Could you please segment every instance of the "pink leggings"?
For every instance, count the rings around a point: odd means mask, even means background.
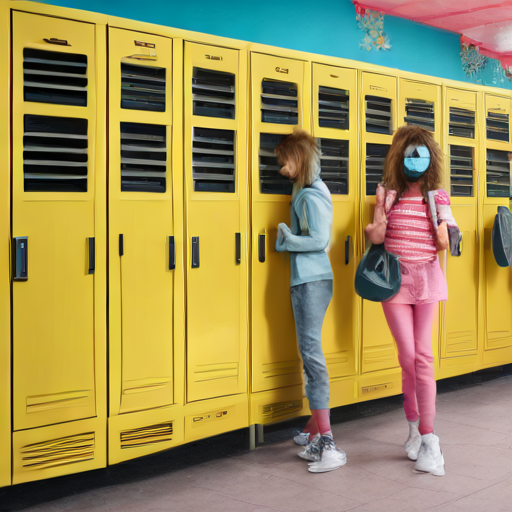
[[[419,413],[420,421],[419,430],[422,435],[433,432],[435,413],[436,391],[431,337],[434,314],[438,306],[438,302],[426,304],[416,305],[389,303],[383,303],[383,310],[391,332],[397,344],[399,361],[402,371],[402,389],[404,397],[404,410],[408,421],[416,421]]]

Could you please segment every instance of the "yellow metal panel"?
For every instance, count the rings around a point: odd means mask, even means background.
[[[304,394],[302,385],[286,387],[255,393],[250,396],[251,404],[250,409],[251,411],[250,424],[268,424],[276,422],[283,421],[305,414],[304,409],[308,401],[303,399]]]
[[[182,444],[184,439],[184,430],[183,407],[179,406],[166,407],[145,411],[140,411],[134,414],[123,414],[109,418],[109,464],[115,464],[168,449]]]
[[[332,194],[333,206],[333,225],[328,253],[333,270],[334,280],[334,291],[331,303],[327,311],[322,334],[325,356],[331,382],[336,379],[357,373],[356,360],[357,356],[358,314],[359,299],[353,291],[353,285],[356,268],[359,236],[358,229],[359,199],[358,182],[358,137],[359,133],[357,124],[358,110],[357,70],[314,64],[312,69],[313,89],[312,100],[313,122],[313,135],[318,138],[333,140],[347,140],[349,145],[348,194]],[[347,91],[349,95],[349,130],[319,127],[319,90],[321,86],[330,87]],[[336,387],[331,392],[331,406],[341,405],[347,403],[344,396],[337,396]]]
[[[11,459],[8,455],[11,449],[11,339],[10,326],[11,322],[10,285],[10,264],[9,260],[10,250],[10,126],[10,104],[9,97],[10,75],[10,13],[7,2],[2,2],[0,6],[0,40],[4,51],[0,53],[0,111],[4,112],[0,124],[0,167],[5,170],[0,175],[0,188],[1,192],[0,201],[0,266],[2,270],[0,274],[0,453],[4,454],[0,459],[0,487],[11,485]]]
[[[511,141],[510,134],[510,127],[511,101],[510,97],[506,97],[489,94],[485,94],[485,116],[487,117],[491,114],[504,115],[508,115],[509,132],[507,141],[499,141],[489,140],[486,133],[487,144],[496,144],[500,146],[509,145]]]
[[[173,317],[174,272],[168,263],[172,257],[169,240],[174,234],[173,201],[173,176],[171,161],[172,133],[172,39],[110,27],[109,33],[109,205],[110,325],[110,414],[114,415],[170,405],[174,403]],[[143,134],[146,125],[165,128],[165,192],[121,191],[122,150],[121,125],[135,122]],[[157,67],[165,69],[165,111],[159,112],[121,108],[121,63],[151,68]],[[112,446],[113,454],[121,448]],[[123,247],[122,256],[120,249],[121,235]],[[138,422],[137,417],[126,422]]]
[[[302,377],[302,370],[296,341],[294,321],[289,292],[290,282],[290,271],[289,254],[275,252],[277,225],[281,222],[290,223],[290,195],[262,194],[260,188],[259,157],[260,133],[279,134],[287,134],[293,132],[293,125],[267,123],[261,122],[261,104],[262,82],[265,78],[293,83],[297,85],[298,97],[298,127],[308,130],[310,115],[309,89],[307,86],[305,62],[285,58],[253,53],[251,57],[251,119],[252,251],[251,261],[252,277],[252,291],[251,332],[252,348],[252,393],[300,384]],[[265,254],[265,261],[261,262],[258,255],[260,243]]]
[[[90,157],[88,165],[88,191],[81,193],[59,192],[24,192],[23,147],[24,113],[88,119],[88,154],[94,155],[95,126],[95,27],[92,25],[14,12],[13,17],[13,220],[13,236],[28,236],[29,244],[28,262],[29,278],[27,282],[14,282],[13,287],[14,386],[14,430],[95,416],[95,360],[94,301],[95,275],[88,275],[88,261],[87,238],[95,236],[94,215],[94,160]],[[23,100],[23,49],[28,47],[35,49],[83,54],[87,56],[88,99],[86,108],[28,102]],[[44,38],[55,38],[69,41],[70,47],[45,43]]]
[[[246,392],[247,388],[247,249],[248,237],[246,217],[247,185],[245,131],[245,81],[241,80],[239,51],[185,42],[184,71],[184,167],[186,188],[187,280],[187,401],[190,402]],[[234,138],[235,188],[233,192],[208,192],[195,190],[193,174],[193,133],[196,128],[231,130]],[[192,79],[194,67],[234,74],[235,119],[228,119],[193,115]],[[199,237],[199,267],[192,267],[192,237]],[[237,233],[240,238],[240,257],[237,262],[236,245]]]
[[[402,382],[401,369],[399,368],[387,369],[374,372],[369,372],[359,376],[355,392],[356,400],[358,402],[376,399],[388,396],[396,395],[402,393]]]
[[[461,108],[476,111],[477,101],[477,93],[470,91],[466,91],[461,89],[447,88],[446,91],[446,106],[449,110],[449,107]],[[447,116],[447,123],[449,118]]]
[[[18,432],[13,433],[13,484],[17,484],[37,480],[41,480],[63,475],[101,468],[106,466],[106,441],[104,420],[98,418],[90,419]]]

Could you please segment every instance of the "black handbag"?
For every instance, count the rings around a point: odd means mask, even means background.
[[[393,297],[399,292],[401,284],[401,274],[399,262],[397,256],[386,251],[383,244],[372,245],[363,257],[356,271],[355,284],[355,290],[358,295],[364,299],[375,302],[381,302],[389,299]]]
[[[502,267],[512,266],[512,215],[509,209],[503,206],[498,206],[498,212],[495,217],[492,233],[492,248],[493,254],[498,265]]]

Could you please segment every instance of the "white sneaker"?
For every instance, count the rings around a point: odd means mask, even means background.
[[[416,462],[422,441],[418,428],[419,426],[419,418],[414,422],[409,422],[409,435],[404,447],[409,459]]]
[[[316,461],[309,463],[309,467],[308,470],[313,473],[321,473],[335,470],[346,464],[346,454],[337,448],[335,443],[332,437],[328,435],[323,435],[318,442],[320,457]]]
[[[422,441],[415,467],[415,472],[427,472],[437,476],[445,476],[444,463],[444,459],[439,444],[439,438],[432,433],[421,435]]]
[[[296,444],[300,446],[307,446],[309,443],[310,433],[308,432],[299,432],[293,439],[295,443]]]
[[[298,453],[299,457],[309,461],[315,461],[319,460],[320,456],[320,447],[319,445],[321,437],[319,433],[316,434],[308,445],[302,451]]]

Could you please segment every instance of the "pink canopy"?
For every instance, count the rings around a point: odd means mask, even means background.
[[[357,8],[367,8],[404,18],[461,34],[463,42],[471,43],[477,45],[483,55],[500,60],[505,69],[512,67],[512,0],[505,1],[485,0],[367,0],[362,3],[354,2]]]

